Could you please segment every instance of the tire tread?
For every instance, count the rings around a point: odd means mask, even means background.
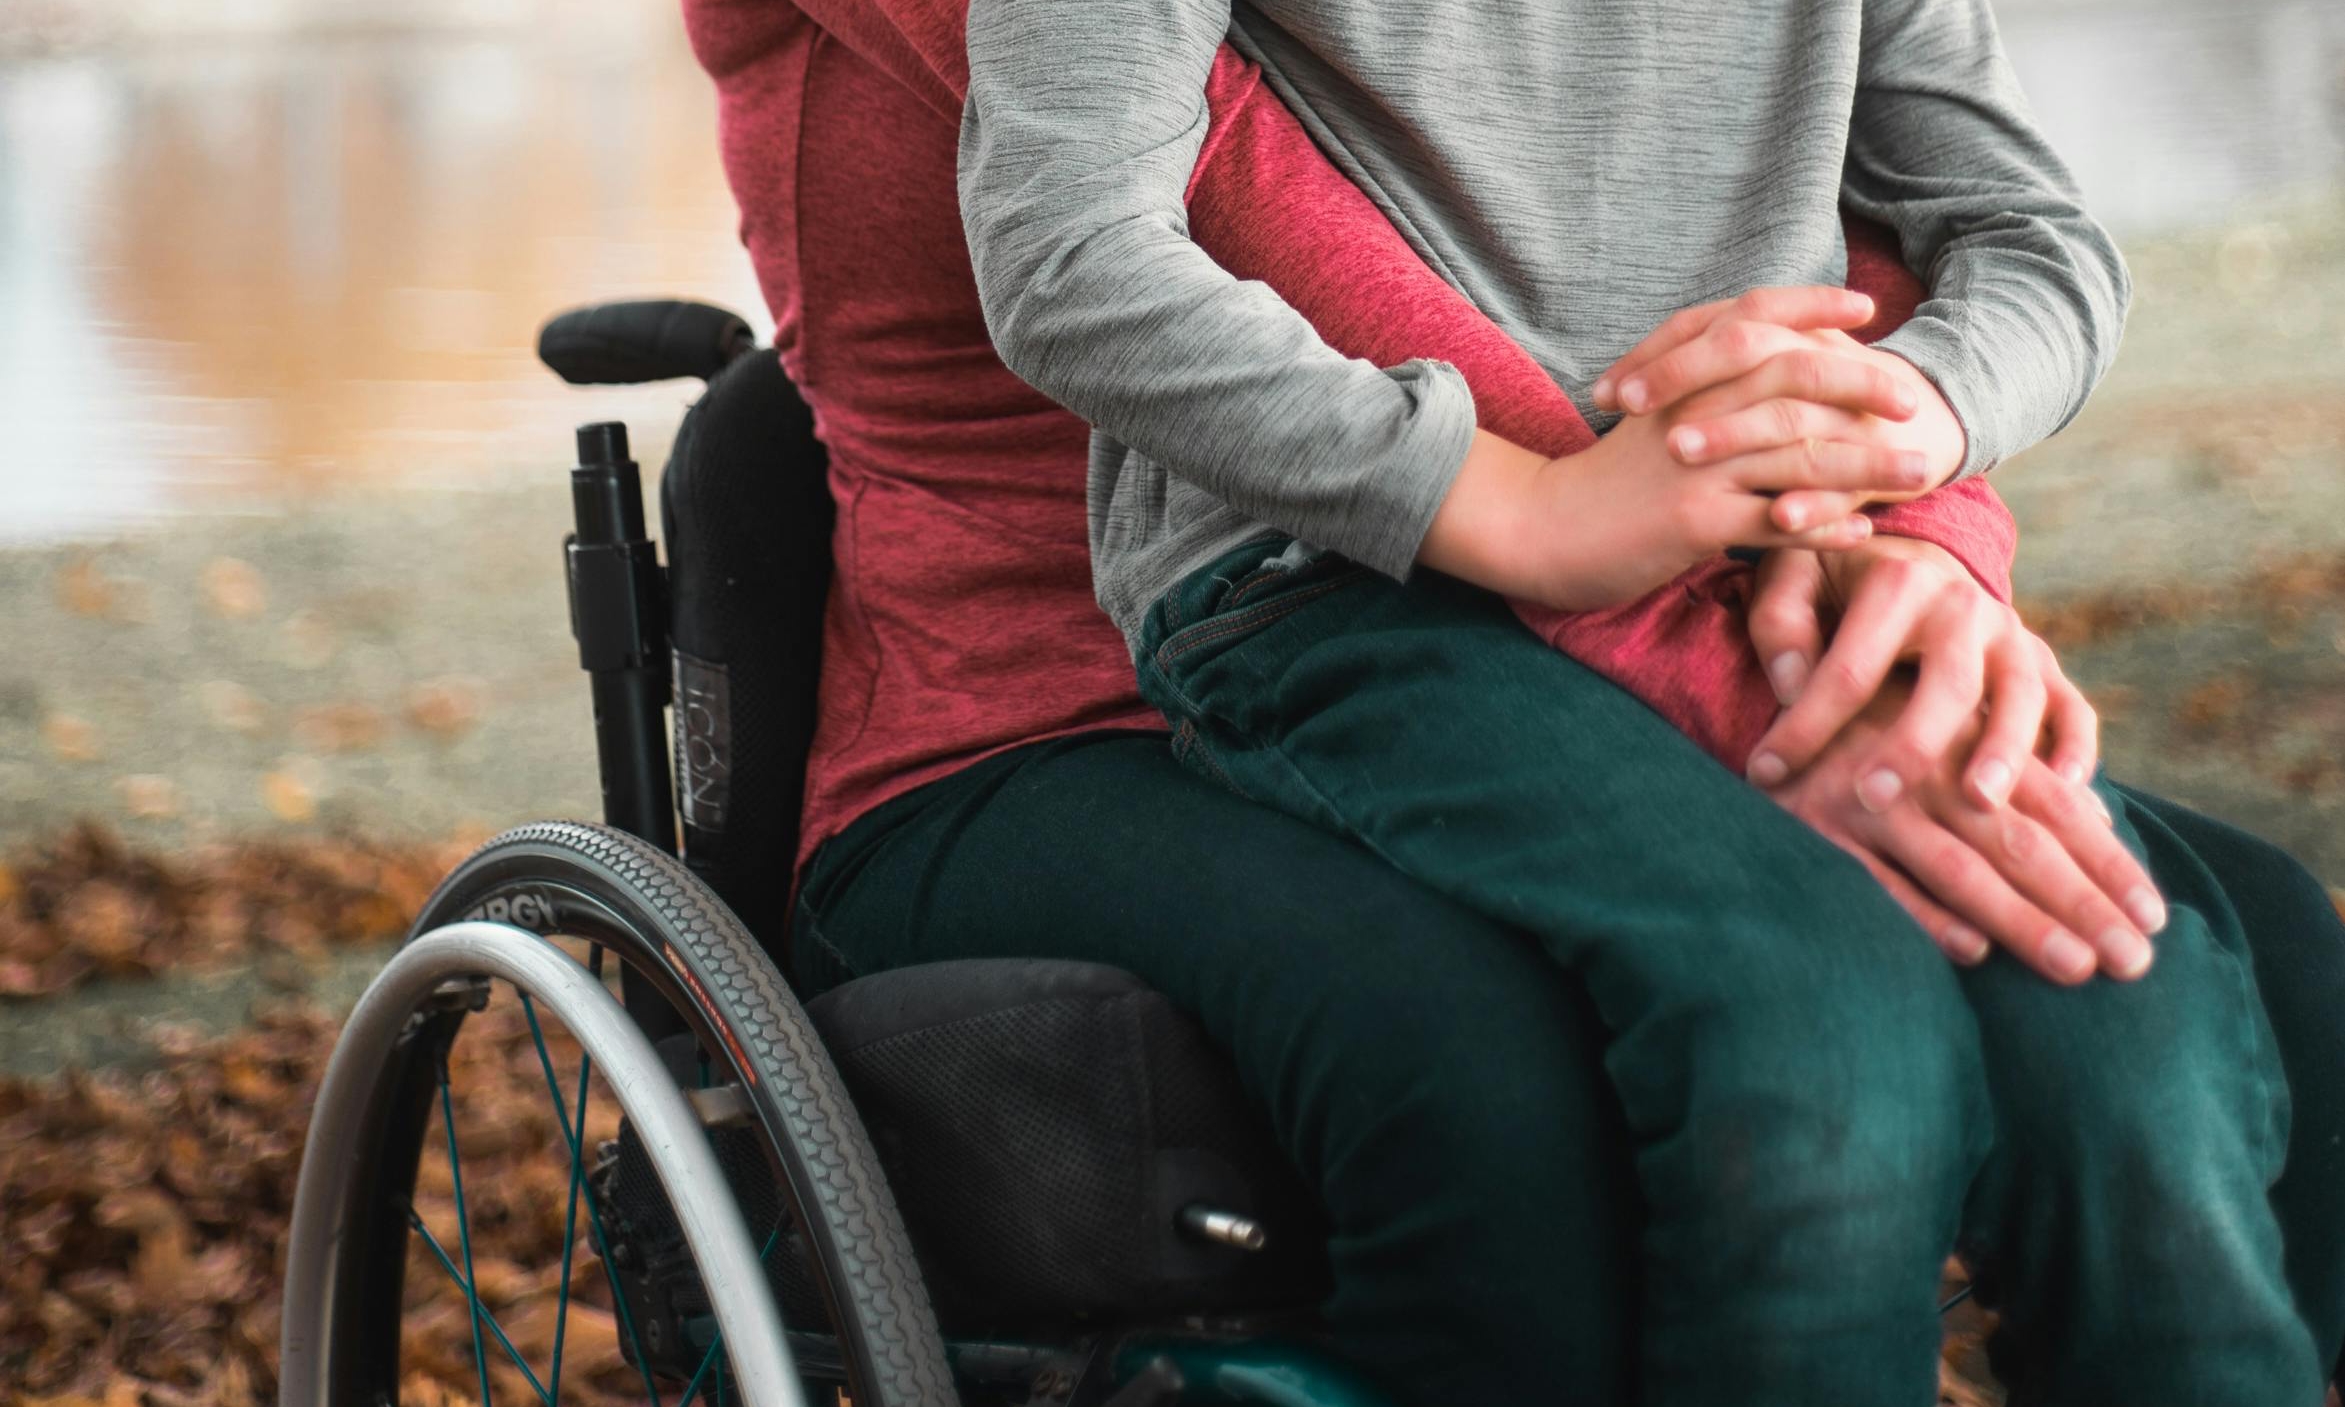
[[[487,842],[448,876],[426,903],[417,929],[449,920],[438,911],[468,894],[467,876],[518,858],[534,863],[567,859],[602,874],[608,884],[637,903],[686,964],[757,1071],[752,1098],[766,1105],[796,1147],[785,1152],[784,1165],[805,1172],[800,1198],[808,1218],[821,1224],[803,1230],[829,1238],[839,1268],[839,1312],[853,1316],[877,1377],[878,1407],[949,1407],[957,1402],[935,1317],[904,1225],[862,1122],[808,1017],[765,950],[715,894],[681,862],[634,836],[601,825],[554,820],[515,827]]]

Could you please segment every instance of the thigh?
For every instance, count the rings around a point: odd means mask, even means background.
[[[1610,1036],[1604,1061],[1630,1126],[1646,1208],[1643,1370],[1655,1401],[1850,1400],[1894,1382],[1925,1390],[1938,1330],[1931,1295],[1990,1126],[1973,1021],[1948,961],[1861,866],[1696,748],[1644,705],[1535,638],[1497,597],[1428,572],[1404,586],[1330,558],[1290,571],[1270,545],[1230,554],[1188,578],[1152,612],[1141,662],[1144,693],[1175,721],[1200,767],[1273,805],[1374,849],[1403,871],[1490,918],[1524,930],[1587,988]],[[1757,1360],[1737,1355],[1753,1341],[1773,1350]]]
[[[1341,1346],[1429,1401],[1456,1390],[1479,1402],[1539,1401],[1559,1371],[1583,1385],[1590,1405],[1625,1400],[1636,1202],[1619,1115],[1601,1074],[1601,1033],[1583,997],[1523,936],[1413,882],[1360,846],[1247,801],[1182,767],[1161,735],[1092,735],[1034,745],[986,761],[880,809],[824,848],[807,875],[797,932],[800,953],[828,957],[836,976],[952,957],[1036,956],[1105,962],[1134,972],[1195,1014],[1233,1059],[1302,1173],[1329,1204],[1335,1291],[1326,1313]]]
[[[2119,1139],[2127,1126],[2171,1129],[2173,1142],[2203,1163],[2210,1151],[2196,1146],[2192,1121],[2216,1116],[2233,1129],[2234,1153],[2255,1159],[2242,1176],[2260,1186],[2277,1176],[2290,1106],[2239,913],[2202,857],[2158,816],[2104,783],[2101,790],[2121,839],[2153,875],[2169,907],[2169,925],[2156,937],[2156,961],[2142,978],[2129,982],[2097,979],[2073,988],[2056,986],[2003,954],[1964,974],[1963,982],[1980,1025],[2002,1142],[2078,1160],[2093,1158],[2097,1141]]]
[[[2156,879],[2170,910],[2153,965],[2139,980],[2057,987],[2005,956],[1965,973],[1995,1109],[1996,1147],[1974,1189],[1963,1232],[1984,1293],[2007,1312],[1994,1357],[2017,1401],[2125,1401],[2162,1390],[2199,1400],[2313,1401],[2314,1342],[2283,1268],[2283,1230],[2268,1196],[2283,1167],[2291,1100],[2238,911],[2203,858],[2163,818],[2114,789],[2103,788],[2120,836]]]
[[[2168,800],[2120,786],[2129,809],[2144,814],[2193,855],[2202,888],[2217,888],[2238,919],[2290,1092],[2292,1116],[2287,1162],[2271,1198],[2282,1229],[2289,1278],[2327,1362],[2336,1363],[2345,1341],[2345,924],[2325,887],[2289,854],[2265,840]]]
[[[1271,805],[1362,843],[1426,884],[1493,918],[1528,930],[1562,963],[1581,974],[1615,1038],[1611,1062],[1633,1112],[1642,1062],[1639,1044],[1685,1040],[1683,1022],[1646,1020],[1660,1007],[1721,1014],[1752,1033],[1752,1060],[1802,1060],[1837,1030],[1866,1046],[1896,1030],[1959,1047],[1969,1041],[1969,1019],[1949,963],[1862,866],[1697,748],[1648,707],[1534,637],[1497,596],[1428,571],[1404,586],[1331,557],[1298,572],[1245,571],[1262,550],[1236,553],[1187,579],[1151,615],[1141,663],[1143,692],[1191,737],[1197,764]]]
[[[1097,961],[1130,970],[1197,1016],[1217,1042],[1236,1052],[1307,1174],[1325,1169],[1330,1117],[1366,1073],[1348,1059],[1434,1071],[1496,1047],[1485,1014],[1536,1046],[1504,1057],[1518,1075],[1472,1097],[1504,1102],[1541,1082],[1529,1066],[1588,1062],[1593,1049],[1564,979],[1516,934],[1411,881],[1359,846],[1249,802],[1190,773],[1172,759],[1162,735],[1082,736],[1008,752],[886,808],[823,849],[803,886],[798,936],[854,974],[955,957],[1018,956]]]

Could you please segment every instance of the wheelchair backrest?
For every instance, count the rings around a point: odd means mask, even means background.
[[[679,430],[660,487],[674,658],[673,751],[685,857],[781,962],[789,923],[788,902],[809,750],[814,734],[834,508],[827,484],[827,452],[815,437],[812,416],[770,348],[740,356],[715,375]]]

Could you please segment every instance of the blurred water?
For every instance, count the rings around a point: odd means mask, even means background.
[[[188,504],[232,509],[355,482],[462,484],[559,462],[571,421],[609,413],[672,424],[687,384],[587,396],[558,384],[530,355],[535,328],[548,312],[576,302],[630,294],[687,293],[760,313],[715,155],[712,100],[669,12],[641,42],[539,46],[509,34],[207,41],[0,66],[0,541],[104,531]]]
[[[239,31],[98,47],[78,55],[0,63],[0,542],[108,531],[192,504],[218,511],[352,483],[457,484],[542,469],[558,460],[569,421],[611,413],[665,426],[689,387],[579,396],[537,369],[527,349],[543,314],[573,302],[632,294],[683,292],[757,310],[713,148],[711,102],[666,6],[624,7],[634,17],[598,43],[557,42],[544,24],[292,40]],[[2004,33],[2036,105],[2106,219],[2128,233],[2225,220],[2247,203],[2332,187],[2340,180],[2345,4],[2155,0],[2007,0]]]
[[[2328,0],[2003,0],[1996,6],[2007,48],[2038,117],[2077,174],[2095,214],[2122,236],[2236,219],[2242,204],[2322,194],[2345,180],[2345,2]]]

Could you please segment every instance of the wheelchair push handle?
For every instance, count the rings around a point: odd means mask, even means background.
[[[655,547],[646,534],[639,468],[629,455],[625,424],[608,420],[578,427],[578,463],[571,473],[575,530],[566,545],[571,623],[581,665],[590,678],[605,821],[672,854],[677,846],[663,716],[670,688],[666,590]]]
[[[638,300],[603,303],[569,310],[550,319],[540,330],[537,350],[540,361],[571,385],[634,384],[686,377],[708,379],[755,346],[754,333],[741,317],[720,307],[686,300]]]

